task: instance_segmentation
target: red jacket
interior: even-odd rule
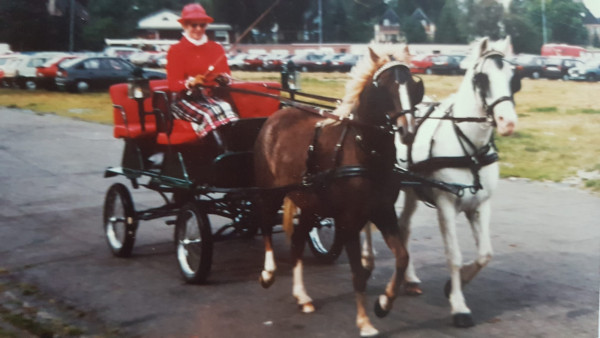
[[[185,81],[190,77],[194,77],[200,74],[207,75],[207,80],[211,80],[219,74],[225,73],[231,74],[227,61],[224,50],[221,45],[213,41],[209,41],[199,46],[194,45],[184,37],[178,43],[171,46],[167,55],[167,76],[169,88],[172,92],[178,92],[185,89]],[[214,70],[209,73],[208,69],[210,65],[214,66]]]

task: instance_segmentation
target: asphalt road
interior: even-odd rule
[[[333,265],[321,265],[306,251],[305,279],[308,291],[315,301],[317,312],[306,316],[300,313],[291,294],[291,266],[288,259],[289,251],[283,235],[275,235],[278,269],[277,282],[268,290],[261,289],[258,282],[263,256],[261,238],[221,242],[216,245],[210,283],[198,286],[185,285],[180,278],[174,254],[172,227],[159,221],[145,222],[140,226],[133,257],[119,260],[110,254],[102,232],[102,206],[105,192],[118,178],[104,179],[104,167],[120,165],[122,142],[112,138],[112,127],[0,107],[0,318],[16,313],[46,325],[58,325],[73,335],[148,337],[354,337],[358,332],[354,324],[355,308],[348,263],[344,255]],[[385,337],[597,337],[600,275],[600,198],[579,190],[561,185],[502,180],[494,200],[492,230],[495,255],[492,261],[464,291],[477,326],[466,330],[452,327],[448,304],[442,291],[448,275],[434,210],[421,205],[415,218],[411,249],[425,294],[419,297],[400,296],[388,318],[378,319],[371,313],[372,321]],[[377,249],[376,268],[369,284],[370,302],[382,291],[392,271],[393,259],[378,234],[375,243]],[[474,259],[474,244],[467,223],[461,218],[459,231],[465,259]],[[159,199],[153,193],[134,191],[134,201],[141,206],[153,206]],[[0,324],[0,335],[23,336],[24,332],[16,333],[5,322]]]

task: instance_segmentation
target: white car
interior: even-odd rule
[[[15,55],[8,56],[6,61],[2,67],[3,72],[4,74],[2,78],[2,85],[5,87],[13,87],[17,85],[15,80],[17,72],[17,68],[20,63],[28,56],[20,54],[13,54]]]
[[[59,52],[40,52],[35,54],[25,55],[24,57],[16,66],[15,72],[13,80],[13,84],[23,89],[30,89],[32,90],[37,88],[36,79],[37,75],[36,73],[37,67],[43,66],[45,62],[55,57],[68,55],[67,53]]]

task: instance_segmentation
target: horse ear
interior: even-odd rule
[[[403,54],[404,52],[403,59],[406,63],[410,62],[410,52],[409,48],[407,44],[405,44],[404,47]]]
[[[489,41],[488,37],[484,37],[480,42],[479,51],[479,56],[482,56],[488,49]]]
[[[369,46],[368,48],[371,60],[375,63],[379,60],[379,56],[375,53],[371,47]]]

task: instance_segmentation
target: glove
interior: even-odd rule
[[[200,74],[194,77],[190,77],[186,80],[185,85],[186,88],[189,89],[195,86],[204,84],[205,82],[205,75]]]

